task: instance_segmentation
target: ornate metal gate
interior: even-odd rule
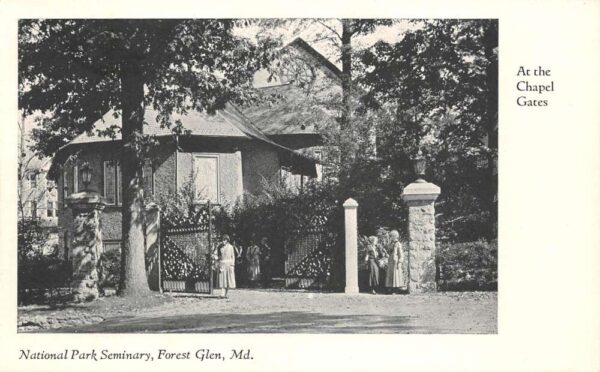
[[[332,275],[332,267],[337,234],[321,226],[296,231],[285,244],[286,259],[285,266],[285,286],[288,288],[322,288],[328,286]]]
[[[178,218],[170,216],[161,217],[160,242],[160,275],[161,291],[211,293],[213,286],[213,234],[211,220],[210,204],[201,207],[191,216],[183,218]]]

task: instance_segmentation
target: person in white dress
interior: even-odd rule
[[[397,230],[392,230],[390,233],[389,258],[386,273],[386,279],[385,284],[389,291],[392,292],[404,286],[404,279],[402,267],[403,257],[403,252],[402,245],[399,240],[399,234]]]
[[[230,288],[236,288],[235,271],[235,261],[236,255],[234,247],[230,244],[230,240],[229,236],[225,234],[222,239],[222,243],[219,249],[219,266],[217,280],[217,288],[221,288],[221,297],[226,298],[228,297],[228,292]]]

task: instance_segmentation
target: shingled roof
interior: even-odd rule
[[[275,142],[268,137],[261,131],[236,107],[228,103],[223,110],[219,110],[213,115],[197,111],[191,111],[184,115],[174,113],[171,117],[172,122],[180,120],[185,130],[189,130],[189,135],[193,137],[203,137],[258,140],[276,148],[282,157],[283,164],[298,169],[302,169],[303,174],[311,175],[316,174],[314,167],[316,161],[296,151]],[[59,163],[69,153],[71,148],[78,147],[85,144],[107,142],[116,142],[121,140],[120,130],[114,130],[115,138],[98,135],[97,131],[121,127],[121,116],[110,110],[103,117],[94,123],[94,130],[90,133],[82,133],[60,149],[55,156],[55,163]],[[172,129],[161,126],[157,119],[158,113],[150,108],[146,108],[144,116],[144,133],[157,137],[173,137]],[[50,170],[53,175],[55,170]]]
[[[312,137],[315,146],[320,139],[321,129],[326,122],[335,120],[335,113],[329,112],[321,105],[315,102],[313,95],[331,95],[336,88],[341,91],[341,71],[331,62],[301,38],[296,38],[284,47],[293,49],[300,52],[311,60],[315,67],[324,73],[326,81],[320,81],[330,87],[325,91],[313,91],[309,92],[292,82],[275,85],[266,85],[258,88],[266,93],[280,98],[278,102],[272,103],[266,103],[244,108],[244,114],[263,132],[270,137],[276,139],[285,137],[289,139],[293,136]]]

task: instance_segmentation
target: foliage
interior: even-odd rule
[[[17,240],[18,247],[18,258],[19,262],[43,256],[43,248],[47,243],[49,236],[48,230],[43,227],[40,220],[34,219],[18,219],[18,242]]]
[[[481,240],[473,242],[453,244],[439,244],[437,248],[436,259],[436,263],[438,270],[438,276],[437,281],[439,290],[445,291],[462,290],[497,290],[497,241],[488,242]]]
[[[102,253],[99,258],[97,263],[97,267],[99,279],[99,286],[101,289],[108,288],[117,288],[120,281],[121,255],[118,249],[107,251]]]
[[[65,296],[69,295],[69,287],[71,276],[71,263],[55,255],[43,255],[39,250],[31,250],[24,256],[19,256],[18,267],[18,300],[19,304],[41,303],[63,301]]]
[[[161,219],[172,225],[208,225],[208,205],[197,204],[198,196],[194,187],[193,178],[189,178],[176,192],[169,190],[158,190],[157,194],[147,201],[154,201],[160,207],[161,213]]]
[[[231,20],[187,20],[183,19],[161,20],[29,20],[19,21],[19,105],[29,113],[37,109],[53,113],[34,134],[37,151],[49,156],[76,135],[91,129],[91,124],[111,109],[119,112],[123,103],[119,83],[126,61],[133,58],[143,73],[142,78],[147,90],[143,98],[146,106],[150,105],[160,113],[160,122],[170,126],[169,113],[193,110],[213,112],[229,101],[245,102],[258,98],[250,89],[254,72],[265,64],[275,44],[269,39],[263,39],[257,44],[232,33],[238,22]]]
[[[378,168],[383,176],[382,184],[385,193],[393,204],[398,201],[398,190],[412,180],[410,159],[421,149],[428,160],[427,179],[441,186],[443,191],[436,205],[440,230],[439,239],[445,241],[465,241],[483,237],[491,239],[495,236],[496,214],[496,176],[493,169],[497,153],[497,20],[436,20],[423,22],[422,27],[406,33],[401,41],[394,44],[379,42],[361,55],[367,71],[359,80],[365,91],[363,98],[364,105],[378,111]]]
[[[243,103],[258,98],[251,86],[254,73],[268,62],[274,42],[263,39],[256,43],[232,33],[238,21],[207,19],[166,19],[162,20],[142,19],[121,20],[117,19],[24,19],[19,21],[19,106],[27,115],[37,110],[49,114],[49,119],[42,121],[42,127],[33,133],[36,143],[35,148],[39,153],[50,155],[76,135],[93,129],[92,124],[110,110],[121,116],[123,208],[122,229],[123,238],[121,287],[121,295],[138,295],[149,290],[145,276],[143,226],[138,216],[143,213],[143,193],[142,182],[144,150],[150,140],[144,133],[144,108],[150,106],[159,113],[156,121],[178,133],[184,132],[180,121],[171,122],[171,113],[184,114],[191,110],[213,113],[230,102]],[[110,128],[100,134],[114,136],[118,128]]]
[[[266,237],[272,242],[282,243],[299,230],[317,227],[331,226],[343,220],[340,214],[341,205],[334,189],[327,184],[309,183],[305,186],[304,191],[299,194],[279,183],[269,183],[264,181],[262,194],[256,195],[247,194],[232,207],[231,212],[224,209],[217,213],[216,223],[219,230],[230,235],[235,240],[246,246],[251,241]]]

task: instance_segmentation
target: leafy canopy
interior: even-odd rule
[[[234,28],[245,25],[246,21],[223,20],[183,20],[179,19],[155,20],[98,20],[20,20],[19,25],[19,104],[26,114],[39,110],[51,114],[33,134],[36,141],[35,149],[39,154],[50,155],[80,132],[93,130],[92,124],[111,109],[120,112],[122,101],[120,94],[120,74],[124,61],[134,61],[141,72],[144,85],[144,105],[151,105],[159,114],[159,123],[170,127],[169,115],[174,112],[184,113],[190,110],[213,112],[221,108],[229,101],[240,103],[256,100],[259,96],[251,89],[254,72],[269,62],[276,42],[264,38],[256,42],[235,35]]]

